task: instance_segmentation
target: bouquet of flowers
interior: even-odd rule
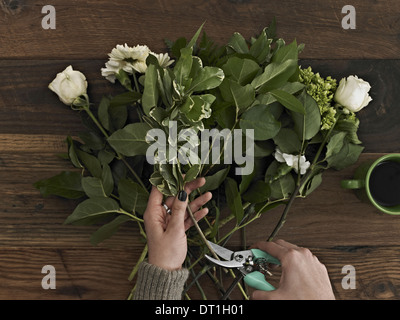
[[[63,103],[82,113],[88,131],[76,137],[66,137],[67,151],[64,157],[72,164],[71,168],[55,176],[37,182],[35,186],[44,196],[53,195],[81,201],[65,222],[77,225],[101,225],[90,238],[94,246],[112,235],[124,223],[136,223],[141,236],[146,239],[142,216],[146,207],[150,189],[154,185],[166,196],[175,196],[184,185],[198,177],[205,177],[206,185],[191,194],[191,198],[207,191],[213,192],[213,200],[208,204],[210,213],[188,233],[188,246],[197,248],[198,256],[187,260],[192,267],[209,251],[206,239],[224,245],[232,234],[254,222],[265,212],[279,205],[284,205],[283,216],[268,239],[273,238],[282,226],[295,197],[306,197],[321,184],[323,171],[331,168],[339,170],[353,164],[358,158],[363,149],[357,135],[359,123],[355,113],[369,103],[369,84],[353,75],[339,82],[330,77],[324,78],[310,69],[299,66],[298,56],[304,47],[295,41],[289,44],[276,36],[274,22],[257,36],[246,41],[240,33],[234,33],[226,45],[216,45],[200,28],[190,41],[182,37],[174,41],[166,41],[170,53],[155,54],[145,45],[134,46],[120,45],[113,49],[101,73],[109,81],[122,87],[125,92],[112,96],[104,96],[97,107],[90,103],[85,75],[69,66],[49,85]],[[133,278],[137,270],[137,265],[146,258],[147,248],[144,244],[143,253],[129,278]],[[234,226],[223,235],[219,230],[229,222]],[[223,214],[222,207],[228,207],[227,214]]]

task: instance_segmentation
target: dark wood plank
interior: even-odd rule
[[[104,59],[106,55],[117,43],[146,44],[154,51],[164,50],[164,38],[174,39],[179,36],[191,37],[200,25],[206,20],[205,30],[220,44],[225,43],[234,31],[238,31],[248,38],[258,33],[276,17],[278,24],[279,35],[288,41],[295,39],[306,44],[304,58],[333,59],[350,59],[359,58],[382,59],[398,59],[400,50],[399,31],[399,20],[400,6],[397,0],[376,1],[372,0],[355,0],[350,3],[356,8],[357,25],[355,30],[344,30],[340,24],[344,16],[341,12],[345,3],[339,0],[325,1],[304,0],[300,2],[294,0],[276,1],[254,0],[255,1],[217,0],[182,0],[172,1],[142,0],[127,2],[122,0],[112,1],[71,1],[55,0],[51,3],[56,9],[56,30],[45,30],[41,28],[43,2],[37,0],[29,1],[19,1],[4,1],[0,11],[0,27],[1,41],[0,58],[36,59],[40,58],[51,59]]]
[[[110,300],[115,299],[126,299],[133,287],[133,283],[127,280],[135,261],[135,256],[141,254],[134,250],[81,248],[58,249],[38,248],[2,248],[0,250],[0,273],[2,280],[0,284],[0,300],[12,300],[35,299],[39,300],[60,299],[64,300],[77,299],[85,299],[89,300],[104,299]],[[46,290],[42,288],[42,280],[45,275],[40,272],[45,265],[52,265],[55,269],[55,280],[56,288]]]
[[[53,197],[43,198],[32,185],[36,181],[70,168],[68,163],[56,157],[57,153],[65,152],[65,135],[77,135],[83,128],[78,114],[60,103],[57,97],[47,87],[57,73],[70,64],[85,74],[89,82],[89,93],[96,105],[102,96],[119,90],[101,77],[100,71],[107,59],[107,54],[117,43],[148,44],[153,51],[165,51],[164,38],[190,37],[206,19],[205,31],[220,44],[224,44],[235,30],[247,38],[256,34],[276,16],[278,24],[278,34],[288,42],[294,39],[306,44],[301,63],[305,66],[310,65],[324,76],[331,75],[337,79],[354,73],[371,83],[373,102],[358,114],[361,120],[360,137],[366,148],[357,164],[339,172],[328,170],[324,175],[322,184],[308,199],[297,199],[278,237],[308,248],[327,266],[337,299],[399,299],[400,276],[398,231],[400,226],[398,217],[381,214],[370,205],[359,201],[351,191],[340,189],[340,180],[352,177],[357,165],[368,159],[374,159],[385,153],[400,151],[400,114],[397,109],[400,98],[397,87],[400,65],[399,17],[400,5],[398,1],[357,0],[352,2],[357,12],[357,30],[343,30],[341,26],[343,2],[338,0],[326,2],[307,0],[263,1],[210,0],[144,1],[70,1],[56,0],[52,2],[57,12],[57,30],[43,30],[41,26],[43,2],[31,1],[0,1],[0,173],[0,277],[0,299],[125,299],[135,283],[126,279],[143,250],[143,242],[134,223],[125,225],[110,239],[96,247],[90,246],[89,237],[96,227],[65,226],[63,222],[78,202]],[[266,239],[279,218],[283,208],[274,208],[246,229],[247,244]],[[41,268],[48,264],[55,265],[57,273],[57,290],[41,289]],[[343,265],[353,265],[356,270],[356,290],[344,290],[340,284],[344,276],[341,272]],[[201,282],[209,298],[219,298],[208,278],[203,277]],[[235,234],[228,243],[229,248],[240,248],[240,234]],[[191,289],[190,294],[193,299],[201,298],[197,291]],[[271,282],[277,286],[278,272]],[[232,297],[241,298],[236,289]],[[223,282],[228,286],[232,279],[228,278]]]
[[[48,86],[56,76],[57,73],[62,71],[69,65],[85,74],[89,84],[88,91],[92,102],[98,104],[103,95],[115,94],[119,92],[117,86],[102,78],[100,69],[104,66],[105,60],[79,60],[75,61],[29,60],[0,60],[0,74],[4,80],[0,87],[0,133],[36,134],[53,134],[76,135],[84,129],[81,123],[78,112],[74,112],[68,107],[59,101],[58,96],[49,90]]]

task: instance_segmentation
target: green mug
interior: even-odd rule
[[[341,187],[345,189],[353,189],[361,200],[370,202],[378,209],[384,213],[395,215],[400,215],[400,154],[388,154],[376,160],[369,161],[364,163],[357,168],[354,175],[354,179],[341,181]]]

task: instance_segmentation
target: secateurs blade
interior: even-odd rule
[[[274,257],[263,251],[258,249],[253,249],[241,251],[232,251],[216,244],[212,242],[208,241],[209,244],[218,256],[225,260],[218,260],[206,255],[205,256],[208,260],[219,266],[227,268],[236,268],[243,274],[245,283],[251,287],[260,290],[267,291],[276,290],[271,284],[266,281],[265,276],[271,274],[268,270],[268,264],[273,264],[280,265],[280,261]]]

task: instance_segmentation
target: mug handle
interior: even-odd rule
[[[360,189],[364,187],[365,187],[365,181],[363,180],[359,180],[355,179],[353,180],[342,180],[341,183],[341,187],[345,189]]]

